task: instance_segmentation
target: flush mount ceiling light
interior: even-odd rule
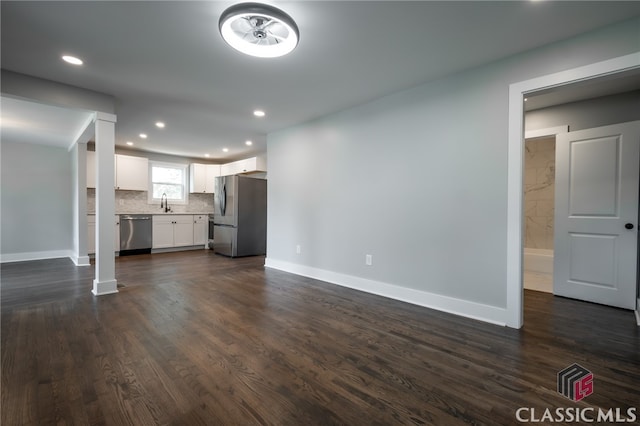
[[[223,12],[219,21],[219,29],[222,36],[229,45],[239,51],[248,55],[264,58],[278,57],[288,54],[298,45],[299,33],[297,25],[291,17],[281,10],[269,5],[257,3],[240,3],[230,7]]]
[[[61,56],[63,57],[61,58],[66,62],[73,65],[83,65],[83,61],[80,59],[76,57],[68,55]]]

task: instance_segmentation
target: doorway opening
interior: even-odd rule
[[[553,293],[553,265],[554,231],[555,163],[555,135],[551,135],[533,138],[527,138],[525,132],[524,161],[524,212],[523,283],[525,289]]]
[[[523,184],[524,130],[524,99],[527,95],[600,78],[605,78],[640,69],[640,57],[636,54],[632,54],[605,61],[513,84],[509,87],[509,143],[508,166],[508,203],[507,226],[507,298],[506,323],[508,327],[519,328],[523,326],[523,217],[524,197]]]

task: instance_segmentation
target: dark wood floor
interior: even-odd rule
[[[567,407],[628,408],[640,405],[640,330],[631,312],[527,291],[524,329],[517,330],[486,324],[264,268],[262,258],[229,259],[202,251],[122,257],[116,263],[120,294],[97,297],[91,295],[93,267],[77,268],[65,259],[2,265],[1,381],[2,425],[78,424],[83,425],[241,425],[270,424],[275,425],[516,424],[515,411],[520,407],[533,407],[540,413],[546,408]],[[576,404],[556,392],[557,372],[575,361],[594,373],[594,393]]]

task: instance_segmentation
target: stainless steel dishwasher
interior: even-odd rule
[[[120,256],[136,254],[147,254],[151,252],[152,244],[152,219],[151,215],[137,214],[130,214],[126,215],[120,215]]]

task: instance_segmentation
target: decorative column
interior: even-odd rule
[[[73,254],[72,259],[77,266],[90,266],[90,260],[87,251],[87,207],[87,192],[86,186],[87,179],[86,170],[87,166],[86,161],[87,142],[83,142],[77,141],[72,148],[72,160],[74,164],[73,191],[73,219],[74,235]],[[93,134],[94,123],[89,123],[91,130],[91,134]]]
[[[118,292],[115,276],[115,249],[114,245],[115,231],[114,217],[115,213],[115,130],[116,115],[97,112],[95,123],[96,173],[96,235],[95,276],[92,293],[96,295],[104,295]]]

